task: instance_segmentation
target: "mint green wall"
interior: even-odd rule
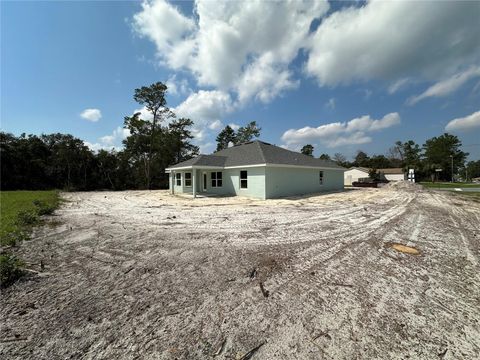
[[[222,187],[213,188],[211,185],[211,172],[214,170],[205,170],[199,169],[195,170],[196,194],[203,194],[203,172],[207,172],[207,187],[206,194],[230,195],[244,196],[261,199],[282,197],[327,191],[339,190],[343,189],[344,183],[344,172],[336,170],[324,170],[324,181],[323,186],[319,184],[319,169],[313,169],[274,167],[246,167],[248,168],[228,169],[222,170]],[[185,177],[184,173],[189,171],[177,171],[182,173],[182,186],[177,186],[173,177],[174,193],[192,193],[193,187],[185,187]],[[248,189],[240,189],[240,171],[246,170],[248,174]]]
[[[324,175],[323,185],[319,184],[319,169],[268,167],[266,169],[266,198],[272,198],[306,194],[327,191],[340,190],[344,188],[344,176],[343,171],[323,169]]]
[[[202,181],[203,172],[207,172],[207,193],[223,195],[233,195],[244,196],[262,199],[265,199],[265,184],[264,167],[257,167],[251,168],[226,169],[222,171],[222,187],[218,188],[211,187],[211,170],[197,170],[199,175],[198,189],[199,194],[203,192]],[[240,189],[240,171],[244,170],[247,171],[248,181],[248,189]]]

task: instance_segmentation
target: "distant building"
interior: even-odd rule
[[[360,167],[353,167],[344,172],[344,185],[352,185],[353,182],[356,182],[363,178],[368,178],[369,174],[370,168]],[[381,179],[391,181],[398,181],[405,180],[406,176],[402,168],[387,168],[383,169],[377,169],[377,173],[379,173]]]

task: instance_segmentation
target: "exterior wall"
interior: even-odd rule
[[[196,194],[202,194],[235,195],[261,199],[265,199],[265,167],[246,167],[248,168],[228,169],[219,170],[209,169],[195,169]],[[182,185],[177,187],[175,179],[173,176],[173,185],[174,193],[192,193],[193,189],[192,187],[185,187],[185,178],[184,173],[190,170],[180,170],[175,173],[182,173]],[[222,187],[212,187],[211,172],[222,171]],[[240,171],[243,171],[247,171],[248,187],[247,189],[240,189]],[[207,176],[207,184],[206,191],[203,190],[203,175],[205,172]],[[172,177],[172,173],[170,173],[170,177]]]
[[[306,194],[327,191],[342,190],[344,187],[343,171],[339,170],[335,170],[323,169],[323,185],[319,184],[319,173],[322,169],[292,168],[284,167],[266,167],[266,198],[272,198]]]
[[[357,169],[351,169],[344,172],[344,184],[347,185],[352,185],[353,182],[358,181],[359,178],[364,178],[369,176],[368,173]]]
[[[398,181],[405,180],[405,178],[404,174],[384,174],[385,178],[390,181]]]
[[[184,170],[186,171],[175,171],[175,174],[173,174],[173,187],[174,193],[192,193],[193,189],[193,185],[192,187],[186,187],[185,184],[185,173],[188,172],[192,172],[192,186],[193,184],[193,172],[188,170]],[[176,177],[175,177],[177,173],[180,173],[182,177],[181,184],[180,186],[176,185]],[[170,174],[170,184],[172,184],[172,171]]]

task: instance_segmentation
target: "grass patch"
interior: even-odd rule
[[[14,245],[17,241],[22,240],[27,238],[32,226],[36,225],[39,221],[39,217],[43,215],[52,214],[58,206],[60,202],[59,196],[57,191],[0,191],[0,245]]]
[[[480,184],[464,183],[459,183],[439,182],[434,182],[436,183],[428,182],[420,182],[421,185],[427,188],[461,188],[476,187],[480,187]]]

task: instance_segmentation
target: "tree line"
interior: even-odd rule
[[[114,190],[168,188],[168,175],[164,173],[167,166],[191,158],[199,153],[199,148],[191,143],[193,136],[191,132],[193,121],[187,118],[179,118],[168,108],[166,100],[167,86],[161,82],[135,89],[134,98],[139,104],[144,105],[152,119],[142,119],[140,112],[124,118],[124,127],[131,133],[123,142],[124,147],[121,151],[111,150],[92,151],[82,140],[69,134],[44,134],[39,136],[22,134],[18,136],[0,131],[0,155],[1,177],[0,185],[2,190],[32,189],[50,189],[85,190],[108,189]]]
[[[457,136],[446,133],[437,137],[433,137],[429,139],[421,146],[412,140],[404,142],[398,141],[389,149],[386,155],[381,154],[369,156],[365,151],[358,150],[352,161],[348,161],[346,157],[340,153],[335,153],[332,157],[325,153],[318,157],[325,160],[331,160],[342,166],[347,168],[354,167],[362,167],[374,169],[392,168],[415,169],[416,179],[429,180],[433,181],[437,180],[450,181],[452,178],[452,174],[458,179],[466,180],[471,178],[480,177],[480,160],[467,162],[466,159],[469,154],[461,150],[462,143]],[[301,152],[306,155],[313,156],[314,148],[310,143],[302,147]]]

